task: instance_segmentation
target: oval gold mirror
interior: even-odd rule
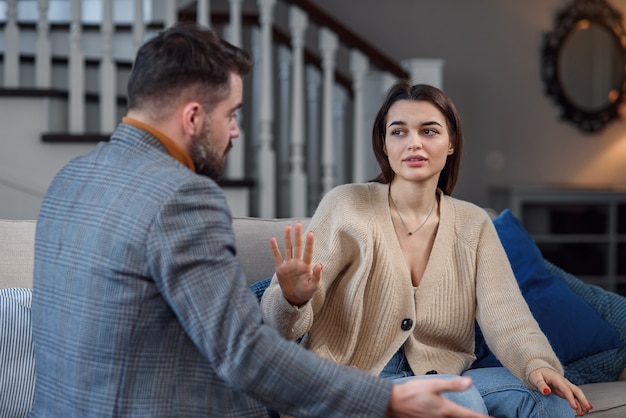
[[[626,33],[623,28],[621,14],[616,11],[604,0],[576,0],[556,16],[554,29],[545,35],[542,53],[542,73],[546,94],[552,97],[561,108],[561,117],[575,124],[585,132],[597,132],[618,116],[618,109],[623,99],[626,82]]]

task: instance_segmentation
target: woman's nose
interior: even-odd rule
[[[422,148],[422,144],[420,136],[416,134],[411,136],[408,148],[410,150],[415,150],[420,149]]]

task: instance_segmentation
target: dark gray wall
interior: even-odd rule
[[[364,0],[354,1],[316,0],[316,4],[329,12],[390,56],[398,61],[409,58],[441,58],[445,60],[443,88],[455,102],[463,120],[465,138],[461,180],[453,195],[483,205],[490,205],[489,188],[496,186],[563,184],[596,187],[622,187],[626,185],[626,121],[613,122],[599,134],[583,134],[572,124],[559,119],[559,108],[545,95],[540,70],[540,53],[543,34],[551,29],[557,12],[570,3],[563,0]],[[610,5],[626,15],[626,0],[609,0]]]

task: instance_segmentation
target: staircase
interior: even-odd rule
[[[243,135],[234,142],[222,184],[234,216],[301,217],[311,215],[323,194],[336,185],[367,180],[379,173],[371,149],[371,124],[387,89],[398,77],[442,87],[442,61],[415,58],[402,63],[394,62],[309,0],[224,0],[220,1],[144,0],[0,0],[0,139],[3,151],[0,155],[0,218],[26,219],[36,217],[41,199],[54,174],[70,159],[90,151],[98,141],[105,141],[125,112],[125,88],[136,49],[144,40],[178,20],[193,20],[211,27],[231,42],[251,52],[255,61],[253,71],[244,80],[244,105],[238,117]]]

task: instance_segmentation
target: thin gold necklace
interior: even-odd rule
[[[392,196],[389,187],[389,197],[391,201],[393,206],[396,211],[401,222],[404,228],[407,232],[409,236],[411,236],[420,230],[426,223],[434,210],[435,205],[437,201],[436,197],[435,199],[432,206],[430,211],[425,219],[421,225],[417,227],[414,231],[410,231],[408,227],[406,225],[402,217]]]

